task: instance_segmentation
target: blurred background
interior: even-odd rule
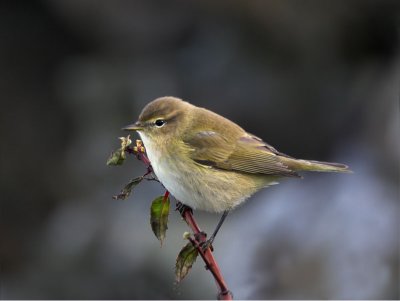
[[[214,282],[201,260],[197,261],[188,277],[179,285],[174,282],[174,265],[177,254],[185,243],[181,234],[189,229],[176,213],[171,212],[166,242],[161,249],[149,226],[149,202],[164,191],[157,183],[147,182],[139,186],[127,201],[116,201],[111,199],[130,179],[143,174],[143,165],[132,157],[121,167],[109,167],[104,164],[111,151],[119,147],[120,128],[136,120],[143,106],[156,97],[173,95],[226,116],[282,151],[298,158],[338,162],[349,164],[354,174],[306,174],[303,180],[288,180],[260,192],[229,216],[214,244],[216,257],[235,298],[243,299],[399,299],[399,175],[400,133],[399,114],[400,18],[398,1],[166,1],[144,0],[136,1],[51,0],[45,1],[0,1],[0,130],[1,136],[0,299],[213,299],[217,293]],[[219,219],[218,215],[196,212],[199,224],[210,233]]]

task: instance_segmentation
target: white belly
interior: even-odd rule
[[[142,133],[140,133],[148,157],[151,162],[154,172],[166,189],[179,201],[193,208],[213,212],[220,212],[231,209],[241,203],[256,191],[264,186],[270,185],[274,181],[263,182],[256,182],[251,176],[239,175],[235,173],[235,179],[232,173],[200,166],[193,162],[183,162],[175,159],[176,157],[171,158],[167,156],[176,156],[171,152],[167,152],[161,155],[160,146],[154,144]],[[237,185],[239,180],[241,185]]]
[[[221,185],[216,185],[211,176],[206,178],[200,176],[195,170],[199,167],[194,164],[189,168],[181,162],[177,160],[171,160],[160,154],[160,147],[153,144],[143,133],[139,133],[145,146],[147,155],[152,164],[154,172],[164,186],[177,200],[194,209],[203,210],[213,212],[220,212],[233,208],[232,200],[226,197],[226,187],[222,188],[225,191],[220,191],[216,188]],[[228,186],[231,186],[231,183],[224,183]],[[243,201],[237,199],[236,202]],[[171,162],[175,162],[173,165]]]
[[[195,197],[192,191],[187,189],[187,185],[183,184],[189,179],[182,179],[183,174],[177,170],[177,166],[171,166],[165,158],[160,154],[160,150],[157,146],[152,144],[150,140],[142,133],[139,133],[146,149],[147,155],[152,164],[153,170],[157,177],[168,191],[179,201],[189,206],[194,209],[200,209],[207,210],[203,205],[205,200],[202,201]]]

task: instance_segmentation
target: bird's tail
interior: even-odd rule
[[[329,172],[337,172],[352,173],[348,166],[343,164],[338,163],[324,162],[309,160],[296,159],[288,157],[280,157],[280,160],[291,169],[295,171],[306,171]]]

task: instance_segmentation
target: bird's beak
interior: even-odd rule
[[[138,121],[133,124],[123,127],[122,130],[129,131],[139,131],[143,129],[143,125]]]

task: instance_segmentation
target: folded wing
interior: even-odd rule
[[[190,156],[194,161],[200,164],[215,168],[253,174],[261,174],[288,177],[299,177],[297,173],[289,168],[279,160],[280,153],[271,146],[267,144],[260,139],[250,134],[244,132],[240,137],[233,137],[227,138],[213,131],[200,131],[185,139],[184,141],[189,148]]]

